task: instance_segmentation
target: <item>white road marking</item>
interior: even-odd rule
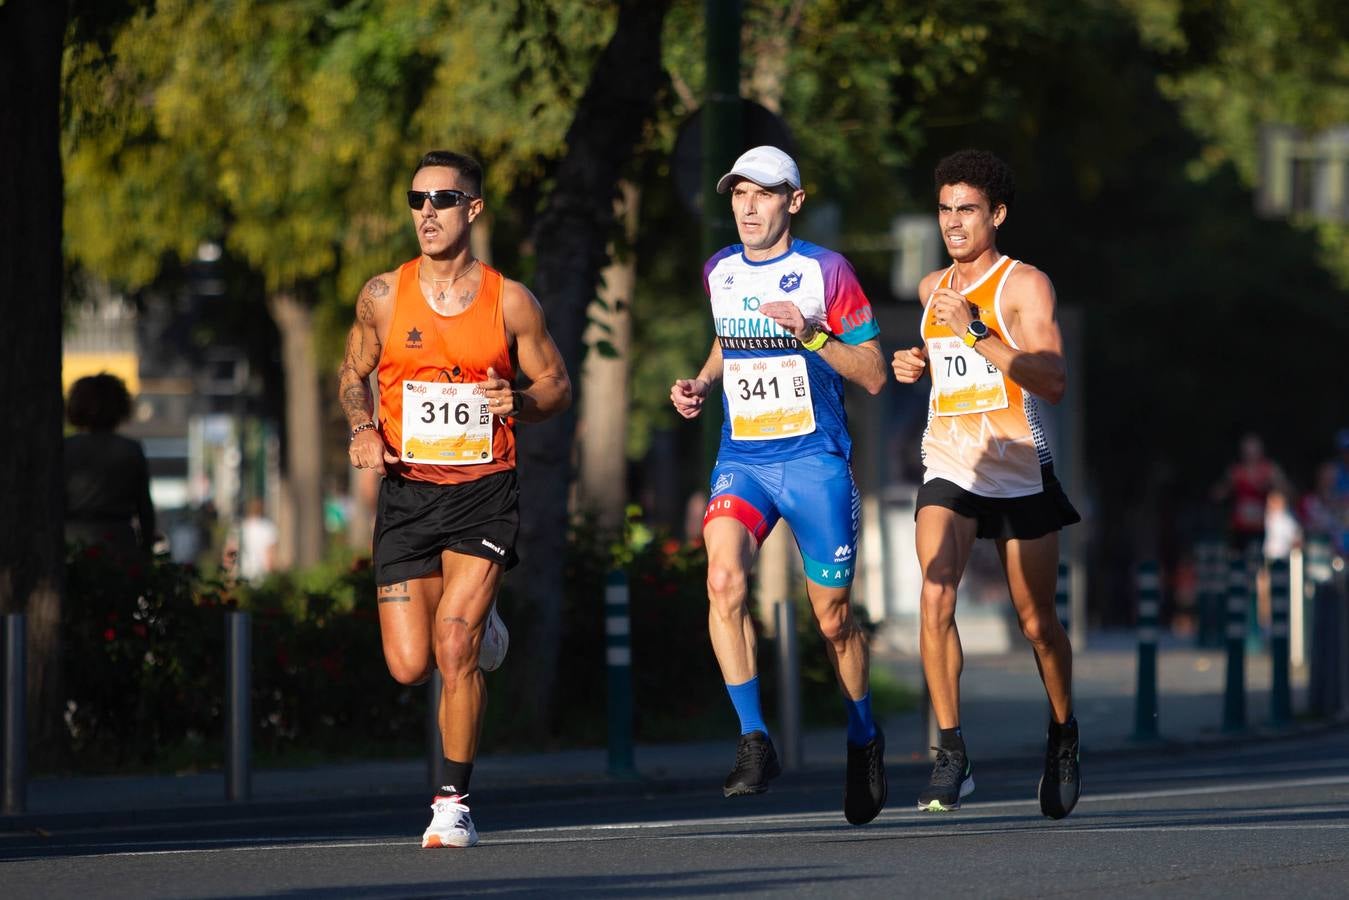
[[[782,839],[779,831],[742,831],[737,828],[782,825],[823,825],[834,831],[866,839],[958,837],[1041,832],[1044,824],[1037,818],[1019,825],[991,828],[977,826],[980,819],[1008,808],[1037,807],[1036,801],[1031,799],[968,803],[956,814],[927,813],[898,807],[887,810],[876,821],[880,823],[925,822],[975,826],[938,830],[933,827],[858,830],[843,823],[838,812],[826,812],[576,825],[502,830],[485,835],[480,848],[535,844],[594,843],[641,839],[672,840]],[[332,841],[323,836],[307,836],[285,841],[269,838],[193,838],[193,846],[159,849],[136,849],[144,843],[109,843],[80,848],[82,857],[117,856],[126,857],[400,847],[417,848],[416,838]],[[1197,823],[1182,820],[1163,824],[1115,825],[1085,821],[1052,825],[1056,833],[1105,833],[1254,831],[1349,830],[1349,822]],[[1222,785],[1083,795],[1078,807],[1108,802],[1280,791],[1298,788],[1349,785],[1349,775],[1333,777],[1259,781]],[[1278,808],[1281,815],[1344,812],[1345,806],[1319,804]],[[651,834],[656,831],[686,828],[712,828],[716,831],[694,834]],[[1239,816],[1241,809],[1215,809],[1202,812]],[[169,838],[164,842],[183,843],[183,839]]]

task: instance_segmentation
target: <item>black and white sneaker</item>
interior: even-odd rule
[[[1051,722],[1048,729],[1044,771],[1038,787],[1039,801],[1043,815],[1052,819],[1062,819],[1071,813],[1080,797],[1081,785],[1079,758],[1079,739],[1077,723],[1074,718],[1062,725]]]
[[[938,755],[927,788],[918,796],[917,809],[924,811],[952,811],[959,808],[961,799],[973,792],[975,786],[971,764],[965,751],[943,749],[939,747],[932,747]]]
[[[855,825],[863,825],[873,820],[885,806],[888,790],[884,762],[885,739],[880,726],[876,724],[873,739],[861,747],[847,744],[847,770],[845,783],[844,810],[847,821]]]
[[[723,792],[725,797],[762,793],[767,789],[768,781],[781,775],[781,767],[772,742],[768,735],[761,731],[753,731],[740,737],[737,748],[735,765],[725,782]]]

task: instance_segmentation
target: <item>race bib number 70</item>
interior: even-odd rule
[[[934,384],[933,397],[935,415],[946,416],[988,412],[1008,407],[1008,395],[1003,373],[974,349],[965,345],[960,337],[944,338],[932,338],[927,341],[929,363]]]

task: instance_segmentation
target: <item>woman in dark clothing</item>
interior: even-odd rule
[[[65,535],[67,542],[101,546],[127,563],[147,561],[152,552],[155,530],[155,515],[149,492],[148,465],[139,442],[114,433],[116,428],[131,416],[131,398],[122,380],[105,373],[78,379],[71,388],[67,403],[67,420],[80,432],[65,438],[64,453],[65,477]]]

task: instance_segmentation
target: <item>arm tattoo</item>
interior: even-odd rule
[[[406,595],[382,595],[378,597],[378,604],[410,602],[410,596]]]

